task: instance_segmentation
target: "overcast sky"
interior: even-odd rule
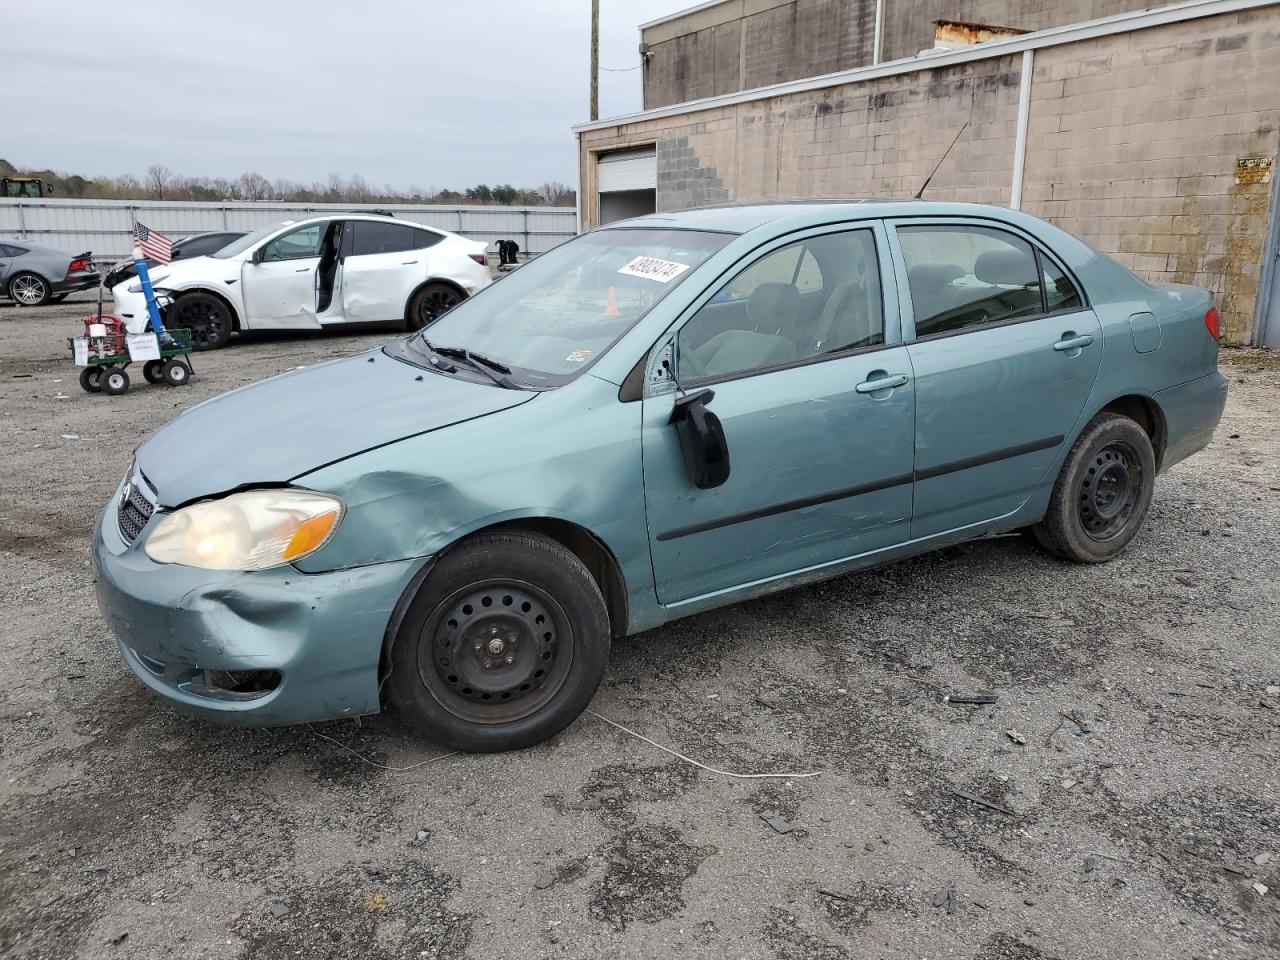
[[[359,173],[376,186],[458,188],[481,182],[534,186],[546,180],[576,181],[573,124],[588,119],[590,0],[493,0],[459,3],[442,0],[144,0],[117,5],[76,2],[61,5],[40,30],[0,30],[0,57],[6,90],[0,156],[17,165],[93,175],[142,174],[156,162],[183,174],[234,177],[247,171],[304,182]],[[601,66],[621,69],[639,64],[637,24],[692,5],[696,0],[602,0]],[[641,109],[640,71],[601,73],[602,118]]]

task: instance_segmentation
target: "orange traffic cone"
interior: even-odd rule
[[[620,311],[617,300],[616,289],[613,285],[608,288],[608,297],[606,309],[603,315],[607,317],[616,317],[620,316]]]

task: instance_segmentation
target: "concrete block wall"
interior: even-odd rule
[[[1035,53],[1021,207],[1079,236],[1149,280],[1193,283],[1215,291],[1229,342],[1250,340],[1268,228],[1270,183],[1236,175],[1239,161],[1280,157],[1280,5],[1041,49]],[[1014,55],[976,61],[583,132],[580,139],[584,227],[594,226],[594,152],[620,146],[655,142],[660,159],[658,209],[679,209],[727,200],[849,196],[913,196],[967,120],[968,125],[930,183],[927,198],[1006,204],[1010,202],[1021,57]]]
[[[1280,137],[1280,10],[1272,9],[1189,22],[1039,51],[1035,56],[1022,208],[1084,239],[1148,280],[1190,283],[1216,292],[1227,340],[1247,342],[1253,321],[1268,223],[1270,184],[1235,175],[1238,160],[1259,157],[1276,158]]]
[[[721,4],[656,26],[642,33],[651,57],[643,73],[644,104],[646,109],[864,66],[873,63],[876,0],[726,0]],[[911,57],[934,44],[934,20],[947,19],[1035,30],[1151,7],[1156,0],[883,0],[882,61]]]
[[[760,100],[698,113],[585,133],[581,145],[584,173],[594,168],[593,154],[619,146],[656,142],[658,163],[658,210],[677,210],[730,200],[738,202],[785,197],[913,196],[930,176],[928,198],[976,202],[1008,202],[1016,122],[1020,59],[1010,56],[806,93]],[[594,203],[584,203],[584,226],[595,225]],[[583,197],[591,197],[590,183],[584,180]]]

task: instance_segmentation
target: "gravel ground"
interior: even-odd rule
[[[796,773],[791,779],[733,779],[699,769],[588,715],[546,745],[514,755],[452,756],[407,738],[384,718],[269,731],[228,731],[183,718],[146,693],[121,663],[93,602],[88,532],[142,436],[184,408],[239,384],[366,347],[392,333],[257,338],[195,359],[197,379],[187,388],[137,386],[120,399],[82,393],[63,346],[85,302],[25,311],[0,305],[0,437],[6,457],[0,524],[0,957],[511,958],[727,957],[784,960],[921,957],[1036,958],[1278,957],[1280,944],[1280,362],[1261,351],[1223,351],[1232,394],[1214,445],[1160,479],[1146,531],[1123,558],[1103,568],[1063,565],[1013,537],[975,543],[679,622],[618,644],[594,710],[682,753],[727,771]],[[992,691],[992,705],[948,703],[946,692]]]

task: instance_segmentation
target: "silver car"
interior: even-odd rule
[[[63,300],[72,292],[97,287],[100,278],[90,252],[70,255],[58,250],[22,240],[0,239],[0,297],[6,297],[20,306],[38,306]]]

